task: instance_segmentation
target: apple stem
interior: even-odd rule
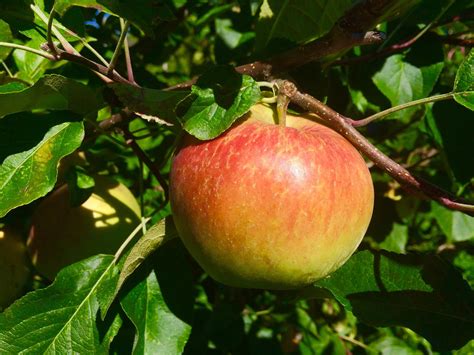
[[[474,205],[458,201],[456,197],[424,179],[414,176],[406,169],[381,152],[358,131],[353,126],[350,119],[340,114],[310,95],[300,92],[294,83],[286,80],[278,80],[277,84],[280,90],[280,94],[286,95],[290,101],[296,104],[304,109],[314,113],[328,126],[340,134],[359,150],[377,166],[409,190],[420,191],[433,200],[450,209],[464,212],[464,213],[474,216]]]
[[[142,218],[142,221],[132,232],[122,244],[115,254],[114,257],[115,262],[117,262],[130,242],[140,231],[140,230],[144,230],[145,227],[146,229],[146,223],[152,219],[150,218]]]
[[[281,126],[286,127],[286,118],[288,106],[290,102],[290,98],[284,94],[283,93],[279,93],[277,97],[277,106],[278,124]]]

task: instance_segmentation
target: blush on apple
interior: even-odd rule
[[[229,286],[271,289],[290,289],[302,287],[326,276],[341,266],[358,247],[368,227],[372,215],[374,195],[372,180],[364,160],[353,146],[336,132],[316,122],[316,116],[287,116],[286,126],[277,125],[275,112],[267,106],[257,105],[228,131],[216,139],[204,142],[187,135],[175,154],[170,175],[170,198],[174,221],[185,246],[207,273],[215,279]]]

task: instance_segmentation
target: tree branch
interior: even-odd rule
[[[415,192],[420,191],[430,198],[438,202],[449,209],[461,211],[474,216],[474,206],[457,201],[455,197],[449,193],[421,178],[413,176],[409,171],[382,153],[351,125],[348,118],[338,113],[311,96],[300,92],[291,81],[281,80],[277,82],[281,92],[289,97],[291,101],[304,109],[314,113],[328,126],[336,131],[344,137],[368,158],[378,167],[386,172],[398,182],[407,189]]]
[[[129,22],[128,21],[124,21],[120,18],[121,29],[121,33],[112,57],[112,58],[108,67],[107,74],[108,75],[113,72],[117,63],[123,45],[126,39],[127,33],[130,26]]]
[[[137,157],[149,168],[150,172],[154,175],[161,187],[164,193],[165,197],[165,201],[169,201],[169,190],[166,181],[161,174],[157,165],[153,163],[146,153],[142,150],[136,141],[134,135],[130,131],[126,125],[121,128],[127,144],[131,147]]]
[[[385,41],[385,34],[378,31],[370,31],[378,23],[379,19],[383,17],[384,13],[394,8],[400,2],[396,0],[365,0],[352,7],[343,17],[339,19],[328,34],[311,42],[271,58],[266,61],[257,61],[236,67],[236,71],[242,74],[246,74],[258,79],[270,80],[273,75],[304,65],[308,63],[349,49],[355,46],[375,44]],[[194,78],[190,80],[168,88],[167,90],[183,89],[188,88],[196,82],[198,78]]]
[[[65,60],[79,64],[88,68],[112,80],[113,81],[127,84],[135,86],[139,86],[135,83],[130,81],[119,74],[115,70],[109,73],[109,71],[107,67],[82,56],[83,55],[70,53],[59,49],[57,49],[57,60]]]

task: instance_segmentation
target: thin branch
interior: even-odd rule
[[[257,61],[239,66],[234,69],[239,73],[251,76],[256,79],[270,80],[276,74],[295,68],[324,57],[346,50],[355,46],[373,44],[382,42],[385,37],[384,33],[376,31],[372,31],[361,33],[345,33],[338,28],[329,34],[305,45],[296,48],[277,56],[271,58],[267,61]],[[176,90],[189,88],[197,82],[197,77],[187,81],[168,88],[165,90]]]
[[[266,61],[261,60],[236,67],[236,72],[249,75],[256,79],[262,78],[266,80],[271,79],[274,75],[303,65],[320,59],[349,49],[355,46],[368,45],[382,43],[385,39],[385,34],[378,31],[371,31],[383,15],[387,11],[397,5],[397,0],[366,0],[359,3],[353,7],[336,23],[328,34],[311,42],[286,52],[280,55],[273,57]],[[168,88],[167,90],[185,89],[193,85],[197,81],[197,77],[187,81]]]
[[[124,251],[128,245],[139,232],[145,228],[146,228],[146,223],[148,223],[149,222],[151,218],[143,218],[142,216],[142,220],[141,222],[130,234],[125,241],[124,241],[116,252],[114,256],[114,261],[117,262],[122,255]]]
[[[95,72],[99,73],[115,82],[124,83],[135,86],[139,86],[135,83],[131,82],[125,78],[115,71],[108,73],[108,69],[107,67],[86,58],[79,54],[75,54],[63,51],[58,48],[58,60],[65,60],[79,64],[89,68]]]
[[[325,124],[339,133],[351,143],[367,157],[378,167],[386,172],[402,185],[408,189],[414,191],[421,191],[427,196],[448,208],[454,210],[458,210],[474,216],[474,205],[467,204],[457,201],[455,197],[451,194],[421,178],[413,176],[410,172],[394,161],[382,153],[351,125],[347,118],[333,110],[308,94],[301,93],[292,82],[281,80],[277,83],[281,92],[289,97],[291,101],[304,109],[315,113]]]
[[[453,36],[444,36],[436,35],[436,38],[441,42],[447,44],[458,46],[471,48],[474,47],[474,39],[470,39]]]
[[[410,47],[419,39],[418,34],[416,36],[404,41],[400,43],[395,44],[380,51],[371,53],[365,55],[337,60],[329,64],[329,66],[342,66],[368,62],[387,57],[393,54],[399,53]],[[442,36],[437,34],[433,32],[429,32],[429,37],[439,41],[443,43],[455,45],[460,46],[469,47],[469,48],[474,46],[474,40],[461,38],[450,36]]]
[[[327,35],[317,40],[289,51],[265,61],[260,61],[240,66],[236,68],[237,72],[255,77],[262,77],[268,80],[272,75],[292,69],[317,60],[330,55],[346,50],[355,46],[374,44],[382,42],[385,38],[385,34],[381,32],[375,31],[351,33],[347,33],[337,28]]]
[[[338,337],[345,341],[349,342],[364,349],[371,351],[374,351],[374,349],[363,343],[359,341],[354,338],[349,337],[341,334],[338,334]]]
[[[73,54],[77,54],[78,53],[74,48],[62,35],[52,23],[51,26],[51,30],[52,32],[58,39],[66,52]],[[42,11],[38,6],[34,5],[30,5],[30,7],[45,24],[48,24],[50,20]]]
[[[114,52],[112,58],[108,67],[107,76],[111,74],[114,70],[116,65],[123,45],[126,38],[129,27],[130,26],[128,21],[125,21],[121,29],[121,33]]]
[[[52,61],[56,61],[57,59],[56,57],[45,51],[39,50],[26,46],[13,43],[5,42],[0,42],[0,47],[5,47],[23,50],[43,57]]]
[[[61,27],[64,31],[73,36],[77,38],[84,46],[86,48],[93,54],[94,54],[99,61],[104,65],[108,67],[109,66],[109,62],[97,51],[89,44],[87,40],[81,37],[74,32],[69,29],[65,27]]]
[[[456,95],[460,95],[474,93],[474,91],[465,91],[461,92],[454,92],[436,95],[421,99],[408,102],[404,104],[398,105],[377,113],[366,118],[359,120],[355,120],[349,119],[352,126],[357,127],[364,126],[376,120],[384,117],[396,112],[415,106],[423,104],[445,100],[451,99]]]
[[[393,54],[401,52],[406,49],[410,47],[415,43],[433,27],[451,6],[454,2],[454,0],[451,0],[449,4],[436,16],[436,18],[427,25],[420,31],[416,34],[404,42],[398,43],[386,48],[380,47],[379,50],[373,53],[357,57],[350,58],[338,60],[330,64],[330,66],[348,65],[357,63],[361,63],[377,59],[384,58]]]
[[[134,75],[130,51],[128,39],[128,34],[125,38],[124,43],[124,47],[125,57],[127,72],[127,77],[130,82],[136,83],[134,77]],[[125,27],[125,23],[123,19],[120,19],[121,23],[122,29]]]
[[[142,150],[135,140],[135,138],[129,130],[127,126],[122,127],[123,134],[125,138],[127,143],[131,148],[134,152],[137,157],[148,167],[151,172],[155,177],[160,185],[165,195],[165,201],[169,201],[169,192],[166,180],[162,176],[157,165],[153,163],[146,153]]]
[[[54,43],[52,36],[52,31],[54,16],[55,14],[54,5],[52,9],[48,20],[47,27],[47,40],[49,48],[50,49],[53,56],[57,57],[57,49]]]
[[[0,62],[2,66],[5,70],[7,74],[10,78],[13,78],[13,74],[8,67],[6,63],[2,60],[0,60]]]

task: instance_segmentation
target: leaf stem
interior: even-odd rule
[[[13,78],[13,74],[12,73],[6,64],[3,60],[0,60],[0,62],[10,78]]]
[[[352,120],[351,124],[355,127],[359,127],[364,126],[376,120],[396,112],[415,106],[423,104],[445,100],[451,99],[457,94],[461,95],[465,94],[474,93],[474,91],[464,91],[462,92],[454,92],[436,95],[421,99],[417,100],[411,101],[407,103],[392,107],[360,120]]]
[[[141,148],[135,140],[134,135],[130,131],[127,126],[122,127],[122,131],[127,143],[131,148],[137,157],[147,166],[150,171],[155,177],[160,185],[163,191],[165,198],[166,203],[169,199],[169,193],[167,183],[161,174],[159,167],[152,161],[149,157]]]
[[[345,341],[349,342],[364,349],[369,350],[373,350],[372,348],[361,342],[353,338],[340,334],[338,334],[338,337]]]
[[[130,51],[128,39],[128,34],[125,38],[124,43],[124,48],[125,56],[127,71],[127,76],[128,80],[134,83],[136,83],[134,77],[134,75]],[[120,20],[122,31],[125,27],[125,21],[122,19],[120,19]]]
[[[39,50],[26,46],[13,43],[5,42],[0,42],[0,47],[7,47],[26,51],[43,57],[52,61],[56,61],[56,57],[45,51]]]
[[[53,9],[52,9],[48,19],[47,28],[47,40],[49,48],[52,53],[56,58],[58,54],[58,53],[52,37],[52,33],[53,23],[55,12],[54,7],[53,5]]]
[[[52,23],[51,25],[51,31],[58,39],[66,52],[73,54],[77,54],[77,52],[74,48],[62,35]],[[29,6],[35,13],[45,24],[49,24],[50,18],[47,17],[38,6],[34,5]],[[53,21],[52,19],[51,22]]]
[[[125,21],[121,27],[122,27],[120,36],[118,41],[114,52],[108,68],[107,75],[110,75],[114,70],[118,60],[121,50],[122,47],[126,38],[128,30],[130,25],[128,21]]]
[[[144,228],[146,228],[146,223],[152,218],[142,218],[142,221],[132,232],[122,244],[115,254],[114,255],[114,262],[117,262],[123,252],[134,237]]]

